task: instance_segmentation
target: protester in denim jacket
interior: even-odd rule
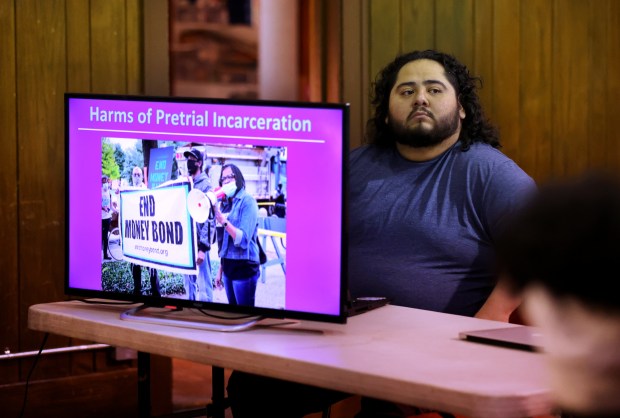
[[[256,287],[260,273],[259,252],[257,240],[258,212],[257,200],[245,190],[245,181],[242,173],[238,167],[231,164],[226,164],[222,168],[219,184],[227,195],[220,207],[215,205],[215,216],[217,222],[221,227],[219,255],[221,259],[221,273],[228,301],[232,305],[239,305],[254,306]]]

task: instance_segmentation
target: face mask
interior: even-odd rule
[[[197,165],[197,161],[192,160],[188,160],[187,163],[188,171],[190,174],[194,174],[196,171],[198,167]]]
[[[237,189],[235,180],[230,182],[222,186],[222,190],[226,195],[228,198],[232,197],[235,193]]]

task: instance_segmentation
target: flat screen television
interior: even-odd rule
[[[67,238],[65,292],[68,296],[91,298],[101,302],[113,301],[142,303],[144,307],[167,308],[176,311],[199,311],[228,317],[279,318],[345,323],[347,298],[346,245],[346,172],[348,149],[349,108],[347,104],[65,93],[66,164],[66,218]],[[189,288],[196,283],[199,221],[211,215],[209,205],[220,204],[218,190],[223,167],[231,164],[237,167],[245,180],[245,191],[255,199],[258,208],[257,237],[267,256],[267,262],[260,265],[254,306],[229,303],[226,291],[216,279],[220,264],[218,234],[214,234],[208,256],[212,271],[213,294],[210,300],[199,286],[193,297]],[[199,150],[214,193],[197,193],[188,170],[189,151]],[[142,316],[132,309],[123,319]],[[107,236],[108,248],[104,253],[104,241]],[[144,180],[134,182],[134,174]]]

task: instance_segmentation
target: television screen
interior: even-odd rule
[[[346,323],[347,288],[345,207],[349,104],[234,100],[65,93],[67,208],[67,271],[65,286],[66,295],[142,303],[148,306],[206,309],[276,318],[285,318]],[[258,242],[266,257],[260,263],[252,239]],[[244,278],[258,276],[254,289]],[[253,301],[242,295],[252,294]]]

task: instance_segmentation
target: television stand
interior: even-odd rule
[[[188,328],[211,331],[230,332],[242,331],[251,328],[264,318],[261,316],[249,316],[245,315],[241,316],[235,313],[217,312],[218,317],[199,314],[190,311],[191,309],[160,307],[155,307],[147,305],[142,305],[120,313],[120,319],[125,320]]]

